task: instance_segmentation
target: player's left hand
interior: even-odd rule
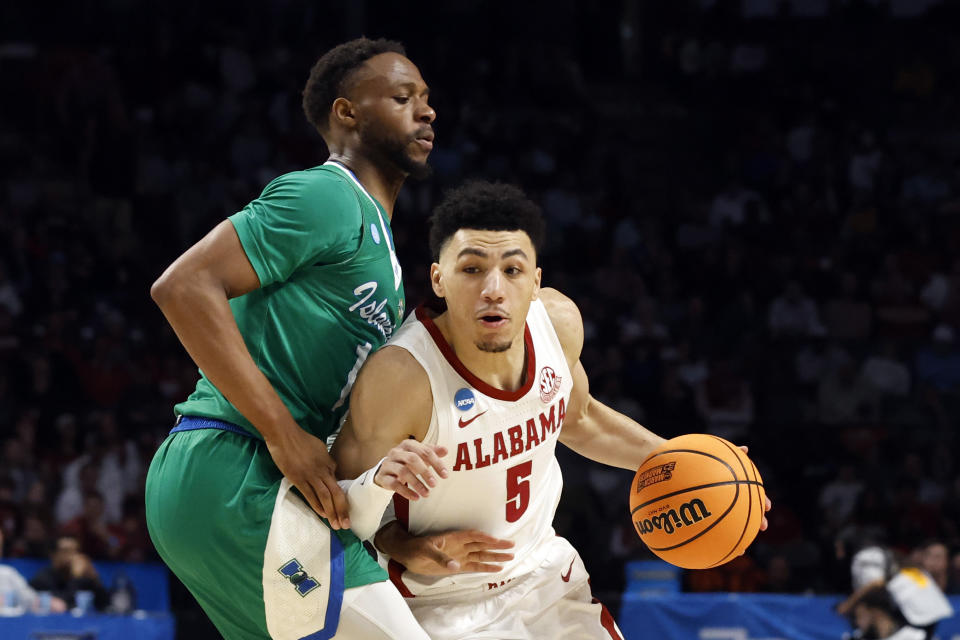
[[[403,530],[394,523],[388,525],[377,534],[375,545],[384,552],[413,572],[425,575],[448,575],[467,572],[481,572],[494,573],[502,570],[502,564],[513,559],[515,555],[506,551],[514,546],[513,541],[496,538],[479,530],[460,530],[420,536],[414,536]]]
[[[764,509],[765,513],[770,511],[772,507],[772,503],[768,495],[765,499],[765,507]],[[765,531],[768,527],[768,519],[764,516],[761,522],[760,529],[761,531]],[[740,445],[741,450],[745,453],[748,453],[748,446],[744,445]]]
[[[420,569],[411,569],[427,575],[440,575],[467,572],[499,572],[502,568],[501,563],[507,562],[513,559],[515,555],[501,551],[513,547],[513,542],[495,538],[479,531],[467,530],[424,536],[421,542],[420,550],[422,554],[418,559],[424,561],[416,563]]]

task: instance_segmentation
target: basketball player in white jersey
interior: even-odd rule
[[[888,635],[870,629],[875,626],[883,626],[883,615],[887,614],[897,625],[898,632],[905,640],[916,637],[920,640],[933,639],[938,623],[954,614],[952,606],[931,575],[919,566],[901,566],[893,552],[880,546],[870,545],[857,552],[853,557],[851,565],[851,575],[854,593],[837,607],[838,614],[851,616],[861,635],[852,637],[884,637]],[[873,620],[874,616],[882,618],[879,623]]]
[[[540,210],[517,189],[508,185],[473,182],[449,193],[431,220],[430,241],[435,260],[430,273],[433,290],[445,303],[445,309],[418,308],[386,346],[371,356],[359,374],[351,396],[351,414],[332,450],[342,477],[375,475],[377,462],[397,445],[409,447],[409,464],[391,484],[397,492],[373,541],[394,582],[431,639],[622,638],[610,614],[591,594],[588,573],[574,547],[554,533],[552,522],[562,489],[561,472],[554,453],[558,440],[589,459],[633,471],[663,439],[590,397],[588,380],[580,361],[584,327],[576,304],[556,290],[540,288],[541,273],[535,261],[545,232]],[[424,444],[435,447],[439,462],[423,452]],[[355,533],[360,526],[351,510]]]

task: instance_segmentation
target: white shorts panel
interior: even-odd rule
[[[556,640],[621,640],[622,636],[606,609],[592,598],[588,573],[576,550],[564,538],[556,537],[546,543],[546,560],[532,572],[501,584],[492,573],[485,590],[467,594],[460,592],[452,595],[408,598],[407,603],[432,640]]]
[[[345,590],[338,631],[332,640],[431,640],[416,620],[402,597],[389,581],[385,581]]]

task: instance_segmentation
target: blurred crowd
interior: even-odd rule
[[[431,19],[450,28],[435,34],[397,7],[339,8],[324,15],[314,4],[239,2],[229,17],[199,3],[174,9],[115,6],[107,19],[68,8],[63,27],[29,33],[36,7],[10,9],[0,50],[0,165],[0,523],[8,556],[47,557],[58,534],[69,534],[92,559],[155,560],[145,528],[142,495],[146,465],[173,422],[172,406],[191,392],[197,372],[148,296],[149,285],[175,256],[279,174],[323,162],[323,143],[302,117],[298,93],[316,56],[358,32],[401,38],[431,86],[438,135],[431,180],[404,187],[393,226],[411,308],[428,296],[426,218],[443,189],[473,175],[517,183],[541,204],[548,219],[548,242],[541,258],[545,286],[558,287],[579,303],[587,326],[583,360],[595,396],[667,437],[702,430],[748,445],[774,503],[769,526],[747,555],[721,569],[688,576],[687,589],[841,592],[849,588],[849,556],[868,539],[909,553],[937,543],[944,590],[960,590],[960,465],[956,432],[960,403],[960,135],[957,125],[959,52],[948,27],[957,10],[931,1],[913,16],[898,3],[818,3],[628,2],[613,16],[590,4],[569,0],[475,13],[472,2],[446,2]],[[626,514],[630,473],[600,468],[560,450],[567,485],[555,527],[580,549],[598,591],[620,589],[625,561],[647,557]],[[497,46],[474,34],[497,29]]]

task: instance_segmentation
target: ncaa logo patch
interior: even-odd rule
[[[539,379],[539,388],[541,400],[545,403],[549,403],[556,395],[559,390],[562,378],[556,375],[555,371],[550,367],[546,366],[541,369]]]
[[[380,233],[375,223],[371,223],[370,227],[372,239],[373,239],[374,243],[379,245],[381,241]]]
[[[457,391],[454,397],[454,404],[457,409],[464,412],[468,411],[474,407],[476,402],[475,396],[472,390],[468,388],[462,388]]]

